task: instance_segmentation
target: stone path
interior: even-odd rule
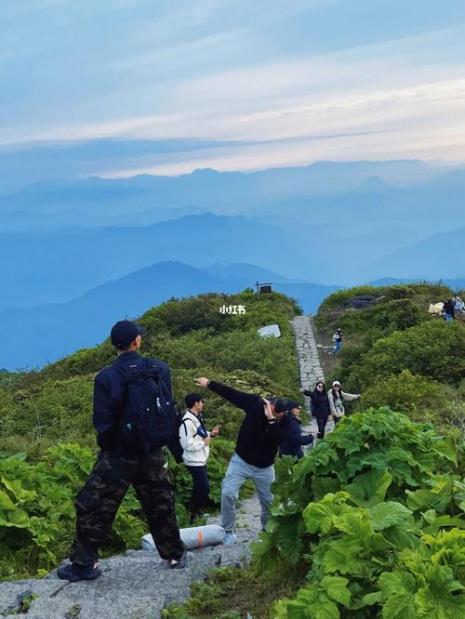
[[[250,560],[249,545],[258,535],[261,528],[259,501],[254,497],[242,502],[238,512],[236,533],[238,537],[236,545],[209,547],[189,552],[187,569],[171,570],[155,551],[133,550],[101,561],[103,575],[94,581],[73,583],[68,583],[58,579],[55,571],[43,579],[32,579],[0,583],[0,618],[16,619],[22,616],[28,619],[131,619],[156,619],[160,617],[161,610],[173,602],[184,602],[189,596],[192,582],[204,579],[211,568],[222,566],[239,566]],[[20,600],[35,596],[26,614],[19,612]],[[217,524],[219,518],[211,518],[208,523]]]
[[[297,316],[291,321],[295,335],[296,348],[300,371],[300,381],[302,386],[307,389],[312,389],[317,381],[324,380],[324,374],[320,363],[316,341],[313,328],[312,316]],[[308,398],[306,403],[308,404]]]
[[[294,331],[297,357],[300,371],[300,385],[306,389],[313,389],[316,382],[320,380],[324,380],[324,375],[320,361],[313,325],[313,318],[307,315],[295,317],[291,322]],[[302,427],[304,433],[319,431],[316,422],[313,418],[309,424]],[[310,410],[310,399],[305,396],[305,405],[308,411]],[[327,425],[326,432],[331,431],[335,425],[330,421]]]

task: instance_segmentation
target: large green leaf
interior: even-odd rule
[[[346,488],[356,503],[362,506],[375,504],[384,501],[388,489],[392,482],[392,475],[386,471],[381,471],[373,469],[365,473],[357,476],[351,482]]]
[[[12,501],[8,494],[4,491],[0,489],[0,510],[15,510],[16,508],[15,504]]]
[[[376,531],[381,531],[396,525],[407,524],[411,516],[411,511],[403,505],[397,502],[389,501],[390,502],[380,503],[369,508],[373,529]]]

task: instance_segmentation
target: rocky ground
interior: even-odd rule
[[[169,569],[166,562],[160,559],[156,551],[134,550],[101,561],[103,575],[94,581],[70,583],[58,579],[55,571],[43,579],[33,579],[0,583],[0,617],[12,619],[22,616],[32,619],[138,619],[156,619],[163,608],[173,602],[180,602],[188,598],[191,583],[205,578],[212,567],[242,565],[250,559],[249,543],[257,537],[261,527],[259,518],[260,510],[256,497],[243,501],[238,514],[237,541],[236,545],[209,547],[189,552],[187,568],[178,570]],[[219,518],[211,518],[208,522],[216,524]]]

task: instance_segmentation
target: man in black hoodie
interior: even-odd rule
[[[261,518],[262,527],[265,527],[268,516],[268,509],[272,500],[271,485],[274,480],[274,462],[279,446],[285,439],[290,429],[290,421],[286,414],[287,406],[283,399],[273,397],[267,400],[258,395],[241,392],[223,384],[201,377],[196,380],[196,384],[202,387],[207,387],[236,406],[244,410],[246,414],[239,431],[235,452],[231,460],[222,485],[221,515],[222,525],[226,532],[224,544],[234,544],[236,537],[234,531],[236,503],[240,489],[247,479],[253,480],[260,502],[262,511]]]

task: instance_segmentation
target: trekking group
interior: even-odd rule
[[[147,519],[150,532],[160,556],[171,569],[184,568],[187,562],[187,549],[181,538],[176,516],[173,490],[169,480],[163,447],[168,446],[178,462],[183,461],[192,477],[193,489],[189,507],[192,523],[211,505],[207,465],[211,441],[221,433],[220,424],[208,431],[203,416],[204,398],[198,391],[185,396],[185,414],[176,416],[169,366],[162,361],[141,356],[138,351],[141,345],[143,328],[127,319],[112,326],[110,339],[118,354],[114,363],[99,372],[94,382],[93,421],[100,449],[94,466],[84,486],[76,497],[76,531],[69,562],[58,569],[58,577],[68,581],[91,580],[101,575],[98,559],[99,549],[110,534],[117,511],[128,489],[132,485]],[[223,544],[235,544],[236,505],[240,489],[247,480],[253,480],[261,507],[261,526],[265,528],[272,499],[271,487],[274,480],[274,463],[277,455],[303,457],[303,446],[313,443],[315,435],[302,433],[300,417],[302,407],[297,402],[274,396],[264,397],[250,393],[245,393],[205,377],[195,380],[197,386],[217,394],[245,412],[238,434],[235,451],[229,463],[221,488],[221,523],[225,532]],[[340,382],[335,381],[327,394],[323,381],[318,381],[313,391],[302,390],[310,399],[311,411],[317,422],[319,438],[323,438],[327,422],[331,417],[336,424],[345,413],[344,402],[356,399],[361,396],[342,391]]]

